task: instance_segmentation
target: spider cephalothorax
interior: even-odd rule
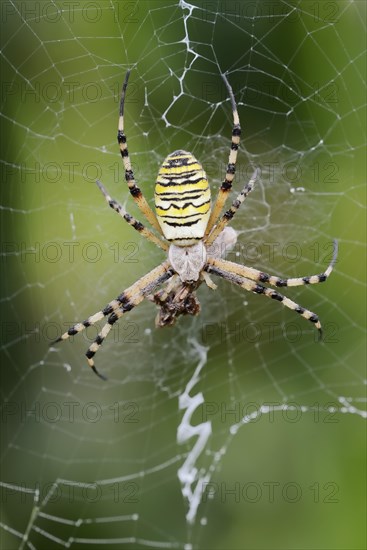
[[[324,282],[332,271],[337,255],[337,244],[335,240],[333,259],[326,271],[318,275],[285,279],[265,273],[256,269],[224,260],[225,252],[233,246],[237,238],[234,230],[227,226],[253,188],[257,175],[257,169],[224,215],[220,215],[234,179],[241,130],[237,108],[233,93],[226,76],[222,75],[231,103],[233,115],[232,139],[226,174],[212,209],[209,183],[201,165],[191,153],[181,150],[175,151],[166,158],[159,169],[155,187],[155,215],[136,183],[129,156],[124,128],[124,102],[130,71],[128,71],[123,85],[120,104],[118,132],[117,136],[125,171],[125,178],[132,197],[145,217],[156,232],[152,231],[126,212],[120,203],[111,198],[100,181],[96,181],[110,207],[137,231],[167,253],[167,259],[123,292],[99,311],[82,322],[76,324],[55,341],[62,341],[107,317],[107,321],[86,353],[88,364],[99,377],[105,379],[97,370],[94,363],[94,356],[112,328],[121,316],[135,307],[147,297],[160,307],[156,322],[157,326],[172,325],[180,315],[197,315],[201,309],[195,291],[203,282],[212,289],[216,288],[209,275],[215,275],[256,294],[261,294],[280,302],[314,324],[321,335],[321,325],[317,315],[284,296],[276,290],[263,286],[267,284],[274,287],[297,286]]]
[[[219,235],[214,243],[207,249],[201,242],[202,250],[198,245],[181,249],[181,255],[178,247],[174,248],[174,254],[172,251],[173,244],[168,251],[175,259],[175,253],[181,259],[176,266],[175,261],[171,261],[172,266],[175,267],[176,273],[170,280],[166,287],[158,291],[152,296],[148,296],[149,299],[158,305],[160,309],[156,318],[156,327],[172,326],[176,321],[180,315],[195,315],[199,314],[201,307],[196,292],[202,282],[204,282],[213,289],[216,288],[206,271],[202,271],[202,266],[198,272],[196,267],[201,263],[205,265],[208,253],[212,259],[219,259],[225,256],[228,252],[232,250],[237,240],[237,233],[230,227],[226,227]],[[196,269],[190,265],[186,269],[182,269],[182,265],[190,264],[190,256],[194,258],[198,257],[193,263]],[[201,262],[202,254],[205,256],[205,261]]]

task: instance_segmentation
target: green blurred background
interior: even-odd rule
[[[2,2],[2,309],[2,548],[121,547],[196,548],[200,549],[365,548],[365,224],[365,3],[206,1],[190,4],[164,1],[134,2]],[[152,200],[155,176],[165,155],[180,147],[192,151],[203,163],[214,190],[218,188],[227,161],[232,117],[220,73],[227,72],[238,103],[243,132],[236,183],[238,189],[258,164],[262,178],[233,225],[239,232],[239,245],[229,258],[287,277],[321,272],[329,261],[332,238],[339,240],[339,256],[335,271],[324,286],[287,291],[287,295],[318,314],[325,327],[325,342],[317,345],[312,327],[275,304],[220,283],[216,293],[201,288],[202,313],[196,318],[183,318],[173,329],[154,330],[154,307],[146,302],[124,319],[97,356],[97,365],[110,379],[104,384],[87,369],[84,355],[95,330],[51,350],[48,343],[73,323],[92,314],[163,259],[163,254],[110,212],[94,182],[99,176],[111,193],[133,214],[140,217],[127,192],[116,140],[119,91],[127,67],[132,69],[126,105],[126,129],[137,179],[147,198]],[[211,490],[205,491],[194,526],[186,524],[187,501],[183,498],[177,473],[196,440],[178,446],[175,436],[183,414],[177,401],[204,355],[207,360],[192,394],[202,391],[206,402],[193,415],[193,424],[211,420],[213,433],[195,466],[211,475]],[[277,408],[286,403],[296,410],[262,414],[232,434],[242,417],[265,404]]]

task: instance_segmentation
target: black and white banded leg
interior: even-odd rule
[[[334,247],[332,259],[327,269],[322,273],[315,275],[292,278],[283,278],[271,275],[256,269],[218,258],[207,257],[207,263],[211,266],[232,274],[247,278],[254,281],[268,284],[275,287],[292,287],[320,283],[325,282],[330,275],[337,260],[338,248],[337,240],[333,240]]]
[[[141,211],[152,226],[161,234],[163,234],[156,217],[142,193],[139,187],[137,186],[132,168],[127,146],[127,139],[124,130],[124,105],[127,86],[130,74],[130,70],[128,70],[126,74],[122,89],[120,104],[118,130],[117,137],[121,155],[125,170],[125,178],[132,196]]]
[[[237,156],[240,141],[241,129],[236,103],[232,89],[225,74],[223,74],[222,77],[226,86],[230,98],[233,115],[233,123],[231,147],[228,162],[225,178],[218,192],[216,201],[213,207],[208,223],[206,231],[206,235],[209,234],[216,222],[222,210],[228,195],[232,188],[232,183],[235,175]]]
[[[281,294],[277,291],[266,287],[254,281],[211,265],[206,265],[205,270],[212,274],[219,276],[228,281],[237,285],[246,290],[256,294],[263,295],[280,302],[286,307],[293,311],[294,311],[312,323],[318,329],[320,340],[322,337],[322,329],[321,324],[317,315],[309,310],[308,310]]]
[[[168,246],[163,240],[159,238],[151,231],[140,222],[132,216],[126,212],[122,205],[110,196],[100,180],[95,181],[103,194],[106,200],[110,207],[115,211],[130,225],[142,235],[155,244],[160,248],[164,250],[168,250]]]
[[[114,300],[113,300],[102,310],[89,317],[84,321],[76,324],[71,327],[61,336],[50,345],[66,340],[72,336],[78,334],[86,328],[95,324],[106,316],[109,316],[107,322],[89,348],[86,353],[89,365],[92,369],[100,378],[105,379],[105,377],[98,372],[94,364],[93,358],[115,322],[125,313],[131,310],[156,288],[171,278],[174,273],[168,261],[165,261],[124,291]]]
[[[257,178],[258,173],[258,169],[255,169],[254,173],[249,181],[244,187],[233,202],[229,210],[226,211],[211,232],[205,242],[206,246],[210,246],[215,240],[223,230],[226,226],[232,219],[242,204],[253,189]]]

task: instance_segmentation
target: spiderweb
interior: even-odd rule
[[[203,548],[364,548],[365,354],[364,272],[365,198],[365,2],[257,2],[208,0],[193,3],[161,1],[137,2],[2,2],[2,202],[2,447],[2,548]],[[239,240],[228,259],[286,277],[323,272],[331,258],[333,237],[339,240],[339,258],[331,278],[323,285],[284,291],[288,296],[319,315],[324,327],[324,342],[319,343],[310,323],[263,297],[250,295],[219,280],[216,292],[202,286],[199,293],[202,309],[199,317],[182,317],[174,328],[154,329],[155,307],[147,301],[123,318],[95,358],[98,369],[109,377],[104,384],[87,367],[84,354],[97,329],[93,327],[66,343],[50,348],[49,343],[75,322],[85,319],[164,259],[164,255],[109,210],[94,182],[99,176],[109,191],[131,213],[141,218],[128,195],[115,137],[120,86],[127,68],[132,68],[126,104],[126,129],[135,175],[147,198],[152,201],[154,180],[163,157],[181,147],[201,159],[215,193],[225,172],[231,136],[231,109],[221,77],[225,71],[236,95],[243,131],[235,187],[238,191],[258,165],[261,177],[233,223]]]

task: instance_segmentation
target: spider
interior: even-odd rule
[[[156,233],[126,212],[121,204],[112,198],[98,179],[97,184],[110,207],[138,232],[167,253],[167,259],[133,284],[101,310],[73,326],[52,343],[63,341],[107,317],[106,322],[86,352],[88,364],[97,376],[104,380],[105,376],[99,373],[94,362],[94,357],[115,323],[126,313],[131,310],[146,298],[157,304],[160,308],[155,324],[161,327],[174,324],[178,316],[186,314],[196,315],[201,309],[195,291],[204,282],[212,289],[216,288],[209,275],[215,275],[256,294],[265,296],[281,303],[315,325],[321,338],[322,330],[318,316],[273,289],[263,286],[267,284],[274,287],[297,286],[324,282],[331,273],[337,257],[337,243],[335,239],[333,258],[327,270],[318,275],[284,279],[247,266],[240,265],[224,259],[225,252],[235,244],[238,235],[231,227],[227,226],[253,188],[258,174],[257,168],[225,214],[220,216],[234,179],[241,132],[239,117],[233,92],[225,74],[222,75],[231,103],[233,115],[232,137],[229,158],[225,178],[219,189],[213,209],[211,205],[211,194],[206,174],[198,160],[189,152],[182,150],[175,151],[166,157],[159,170],[155,186],[155,215],[136,183],[130,160],[124,128],[124,103],[130,73],[129,69],[122,87],[117,138],[125,171],[125,179],[134,201]],[[153,292],[166,283],[165,287]]]

